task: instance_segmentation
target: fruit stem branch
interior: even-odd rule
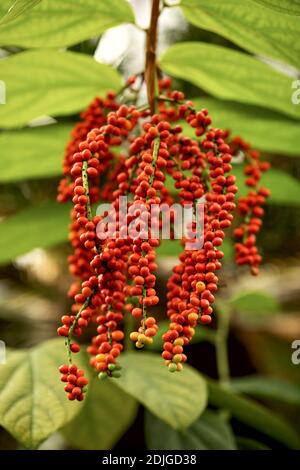
[[[186,101],[178,100],[174,100],[176,99],[163,95],[159,95],[157,98],[158,101],[163,101],[172,103],[180,105],[182,104],[186,105]],[[187,105],[187,109],[188,109],[193,112],[196,112],[195,108],[193,106],[189,105]]]
[[[159,8],[160,4],[160,0],[152,0],[152,5],[150,25],[147,31],[146,46],[146,54],[145,77],[145,81],[146,83],[148,100],[151,112],[151,114],[155,113],[156,75],[156,56],[157,38],[158,20],[160,12]]]
[[[150,186],[152,186],[154,178],[154,174],[155,172],[158,155],[160,147],[160,137],[156,137],[154,141],[153,155],[152,158],[152,166],[154,171],[152,175],[150,175],[149,182]]]
[[[76,315],[76,316],[69,330],[68,337],[67,335],[66,343],[68,351],[68,356],[69,362],[71,365],[72,361],[71,356],[71,351],[70,347],[72,335],[75,328],[83,310],[88,307],[90,301],[90,297],[88,297]]]
[[[88,175],[87,176],[88,162],[86,161],[83,162],[82,173],[82,178],[83,186],[85,190],[85,194],[88,200],[86,204],[87,219],[91,221],[93,217],[92,218],[92,213],[90,199],[89,194]]]

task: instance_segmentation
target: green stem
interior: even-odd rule
[[[159,136],[155,138],[154,142],[154,146],[152,160],[152,166],[154,170],[153,174],[149,176],[149,183],[151,187],[154,179],[154,175],[156,167],[156,164],[158,156],[160,145],[160,138]]]
[[[142,310],[143,319],[144,323],[147,318],[147,310],[143,302],[142,309]],[[146,288],[147,287],[143,286],[143,290],[142,294],[143,300],[146,296]],[[145,256],[145,254],[142,255]]]
[[[216,335],[215,348],[216,346],[216,355],[217,367],[219,379],[220,384],[225,388],[230,388],[230,371],[227,345],[229,332],[230,322],[230,314],[228,308],[222,307],[219,312],[218,323],[218,329]]]
[[[159,101],[164,101],[179,105],[186,105],[186,102],[181,100],[176,100],[173,98],[168,97],[164,95],[161,95],[156,98]],[[191,111],[196,112],[196,109],[192,106],[188,105],[187,108],[188,109]]]
[[[92,220],[92,212],[89,193],[88,174],[87,176],[88,162],[86,161],[83,162],[82,172],[82,176],[83,186],[85,190],[85,194],[88,199],[86,206],[86,208],[87,216],[88,220]]]
[[[148,103],[143,105],[142,105],[136,109],[140,112],[143,112],[149,109],[149,105]]]
[[[68,355],[69,363],[71,364],[72,362],[70,346],[71,342],[72,335],[75,328],[83,310],[88,307],[90,300],[91,297],[88,297],[76,315],[76,316],[69,330],[68,336],[66,340],[66,345],[68,349]]]
[[[206,186],[207,191],[210,192],[212,191],[212,188],[210,180],[210,173],[208,168],[204,168],[202,171],[202,174],[204,182]]]

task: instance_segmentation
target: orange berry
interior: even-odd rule
[[[119,330],[115,330],[117,331],[113,331],[111,335],[113,340],[116,341],[122,341],[124,337],[124,335],[123,331]]]
[[[155,325],[156,323],[156,321],[154,317],[149,317],[145,320],[145,324],[147,327],[151,327]]]
[[[156,332],[156,329],[154,328],[147,328],[145,331],[145,336],[150,337],[151,337],[155,336]]]

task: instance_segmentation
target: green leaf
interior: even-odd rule
[[[82,0],[43,0],[37,7],[12,22],[0,27],[0,44],[8,46],[19,46],[27,48],[40,47],[53,48],[64,47],[79,43],[92,37],[100,36],[107,29],[113,27],[119,24],[134,22],[134,15],[129,3],[125,0]],[[5,13],[11,4],[11,0],[1,0],[0,15]]]
[[[145,431],[147,448],[151,450],[235,450],[236,448],[231,428],[229,424],[221,417],[219,413],[210,410],[206,410],[197,421],[196,421],[188,428],[184,430],[175,430],[150,413],[146,411],[145,420]]]
[[[300,0],[251,0],[254,2],[262,5],[266,7],[267,8],[275,10],[286,14],[299,16],[300,14]]]
[[[0,147],[5,149],[0,161],[0,182],[5,183],[28,179],[40,178],[54,176],[61,174],[62,160],[65,145],[68,140],[72,126],[69,124],[53,124],[51,125],[43,126],[11,131],[7,131],[0,133]]]
[[[234,390],[262,399],[270,399],[287,403],[299,406],[300,404],[300,388],[284,380],[276,378],[260,376],[254,376],[247,376],[233,379],[231,383]]]
[[[101,381],[97,378],[94,378],[89,385],[87,395],[84,401],[84,405],[79,414],[61,431],[69,444],[75,447],[86,450],[107,450],[112,448],[127,429],[135,418],[138,405],[137,401],[115,386],[113,382],[109,380],[105,382]]]
[[[6,3],[10,3],[11,5],[8,11],[7,12],[0,21],[0,27],[2,26],[1,25],[9,22],[12,21],[32,8],[38,4],[42,0],[16,0],[11,4],[11,0],[8,0],[10,1]]]
[[[122,377],[114,383],[123,390],[138,400],[149,410],[155,415],[175,429],[181,429],[187,427],[200,416],[206,406],[207,398],[206,385],[204,380],[201,375],[190,366],[186,365],[181,373],[170,373],[165,365],[163,360],[159,355],[143,352],[137,353],[127,353],[122,356],[120,361],[123,367],[122,372]]]
[[[54,245],[67,240],[68,222],[68,215],[71,208],[67,205],[60,205],[53,201],[48,201],[36,206],[27,208],[1,222],[0,259],[1,264],[5,263],[37,247],[44,248]]]
[[[238,447],[239,450],[272,450],[264,444],[255,440],[248,438],[237,436],[236,435],[236,440]]]
[[[207,92],[219,98],[273,109],[292,117],[300,118],[300,107],[293,105],[291,99],[292,79],[274,70],[266,64],[244,53],[216,45],[198,42],[184,42],[184,43],[172,45],[163,55],[160,60],[160,66],[168,73],[176,77],[186,80],[203,89]]]
[[[272,169],[263,174],[261,184],[271,190],[271,195],[267,202],[271,204],[294,205],[299,205],[300,201],[300,184],[298,180],[290,175],[280,170]],[[239,164],[233,167],[233,172],[237,178],[237,184],[239,188],[238,196],[248,194],[249,188],[244,183],[245,177],[243,173],[243,169]]]
[[[258,107],[231,102],[226,102],[210,98],[203,98],[194,100],[196,109],[207,108],[213,120],[213,126],[231,130],[233,135],[239,135],[250,142],[255,148],[272,153],[282,153],[287,155],[300,157],[299,122],[272,111]],[[194,130],[183,121],[184,133],[194,137]]]
[[[256,290],[257,291],[242,291],[232,297],[229,301],[232,307],[238,311],[252,313],[256,314],[265,313],[272,313],[277,312],[281,309],[275,297],[267,293],[269,292]]]
[[[225,2],[221,0],[208,1],[204,0],[182,0],[181,4],[184,13],[189,22],[201,28],[218,34],[237,44],[242,48],[255,54],[262,55],[278,59],[299,68],[300,47],[300,43],[298,39],[300,34],[300,24],[297,17],[289,16],[288,17],[274,11],[267,10],[258,4],[254,5],[252,1],[248,0],[228,0]]]
[[[0,366],[0,423],[23,447],[31,449],[36,448],[53,433],[72,419],[81,408],[81,403],[68,402],[65,391],[59,377],[58,366],[65,361],[66,352],[63,339],[54,339],[28,350],[9,354],[7,363]],[[76,364],[81,365],[79,356]]]
[[[165,240],[161,240],[160,246],[156,249],[157,256],[166,257],[177,257],[182,253],[183,249],[184,249],[180,239],[171,240],[163,239]]]
[[[114,89],[118,90],[121,86],[121,78],[117,72],[107,65],[98,63],[92,58],[83,54],[72,52],[61,52],[50,50],[35,50],[22,52],[1,60],[1,79],[6,83],[7,97],[7,103],[0,107],[0,127],[9,128],[21,126],[42,115],[66,115],[83,109],[95,96],[103,94],[109,89]]]
[[[180,240],[172,240],[162,239],[159,246],[156,250],[157,256],[164,257],[178,257],[182,253],[184,248]],[[225,239],[222,246],[222,250],[225,255],[225,259],[229,259],[232,257],[233,249],[233,245],[229,239]],[[173,183],[169,181],[172,186],[173,186]]]
[[[218,385],[215,381],[210,379],[207,381],[209,396],[209,403],[213,406],[226,409],[231,413],[234,418],[262,433],[286,445],[287,447],[297,449],[300,447],[300,438],[288,423],[282,418],[262,406],[247,398],[240,396],[236,393]]]

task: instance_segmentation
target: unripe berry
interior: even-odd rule
[[[170,372],[175,372],[177,369],[177,365],[174,363],[170,363],[168,367],[168,368]]]

